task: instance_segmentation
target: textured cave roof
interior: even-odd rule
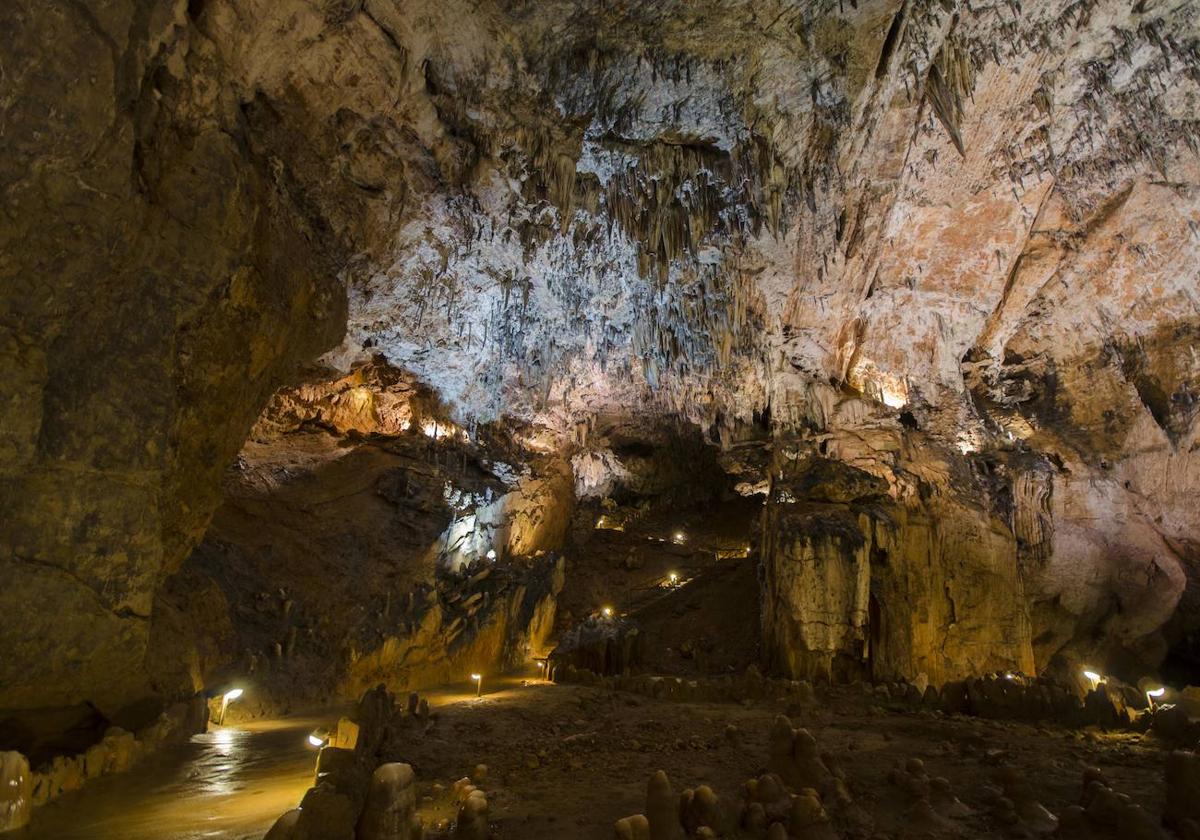
[[[882,416],[906,407],[948,444],[972,450],[995,436],[1031,437],[1053,425],[1055,447],[1116,452],[1132,428],[1148,418],[1178,445],[1192,430],[1197,373],[1176,342],[1197,329],[1197,15],[1194,3],[1038,3],[1034,4],[848,3],[392,3],[213,5],[198,22],[238,81],[248,122],[264,135],[285,131],[311,136],[274,145],[289,176],[300,181],[346,243],[350,309],[346,338],[325,360],[343,370],[374,353],[432,383],[464,422],[510,415],[565,431],[592,414],[620,409],[676,412],[707,427],[748,419],[769,405],[776,423],[830,425],[829,402],[860,394]]]

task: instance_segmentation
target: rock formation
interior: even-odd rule
[[[1200,10],[1195,1],[1040,0],[1028,4],[889,0],[741,3],[476,0],[54,0],[3,4],[0,255],[0,510],[0,718],[89,705],[107,722],[137,729],[164,707],[227,679],[313,658],[323,694],[349,696],[386,677],[395,687],[526,654],[549,638],[562,570],[544,556],[567,538],[575,500],[654,490],[644,444],[679,423],[715,449],[739,492],[764,495],[762,632],[769,666],[791,678],[953,681],[997,671],[1067,675],[1089,662],[1126,680],[1200,663],[1197,598],[1200,207]],[[324,584],[352,568],[362,591]],[[510,571],[487,572],[492,550]]]

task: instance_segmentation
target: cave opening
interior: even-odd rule
[[[0,4],[0,289],[0,836],[37,840],[380,840],[1015,837],[1200,837],[1200,362],[1200,185],[1197,3],[1030,2],[1013,15],[957,2],[369,0],[49,0]]]

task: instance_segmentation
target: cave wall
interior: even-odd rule
[[[1084,475],[1016,443],[967,455],[941,447],[928,434],[899,422],[849,426],[861,409],[856,400],[831,396],[826,402],[835,431],[777,442],[762,530],[764,573],[764,633],[769,661],[786,671],[810,677],[850,679],[869,674],[885,679],[922,673],[935,682],[1000,671],[1064,674],[1085,665],[1132,679],[1157,671],[1173,646],[1194,632],[1195,615],[1179,606],[1194,575],[1193,555],[1164,539],[1155,524],[1145,520],[1125,488]]]
[[[780,449],[795,437],[879,478],[904,527],[886,538],[953,571],[1007,567],[995,533],[1012,534],[1038,668],[1065,654],[1152,663],[1192,631],[1171,616],[1197,566],[1197,273],[1200,268],[1200,162],[1196,157],[1200,8],[1186,3],[1044,0],[1020,8],[923,0],[735,5],[657,0],[633,4],[356,0],[112,0],[7,4],[0,14],[7,87],[2,109],[0,367],[8,386],[0,411],[0,562],[5,638],[13,652],[0,666],[0,708],[91,702],[110,710],[150,690],[143,655],[156,591],[196,545],[220,500],[221,479],[270,394],[316,356],[343,374],[376,354],[434,386],[458,428],[513,417],[551,453],[605,413],[694,422],[708,439],[735,449],[745,427],[766,428]],[[1015,505],[979,504],[982,486],[1018,497]],[[363,408],[339,391],[345,429]],[[1000,617],[1015,629],[1018,607],[1005,602]]]
[[[0,708],[66,705],[86,700],[111,713],[149,690],[143,663],[155,590],[198,540],[219,500],[220,475],[241,445],[262,406],[299,360],[310,358],[339,339],[345,318],[345,296],[336,278],[334,243],[249,138],[245,123],[206,45],[196,37],[183,3],[9,3],[0,11],[6,86],[2,117],[5,152],[0,167],[5,210],[0,225],[0,372],[6,383],[0,414],[0,573],[5,655],[0,666]]]
[[[890,680],[924,675],[932,683],[1006,670],[1035,673],[1029,600],[1012,526],[985,503],[967,507],[958,496],[927,494],[896,503],[880,476],[805,452],[777,466],[777,477],[763,515],[763,628],[768,664],[796,678],[844,681],[861,679]]]

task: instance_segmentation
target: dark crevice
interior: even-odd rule
[[[902,3],[900,8],[893,18],[883,43],[880,56],[875,71],[875,79],[882,79],[886,74],[896,47],[904,21],[905,9]]]

